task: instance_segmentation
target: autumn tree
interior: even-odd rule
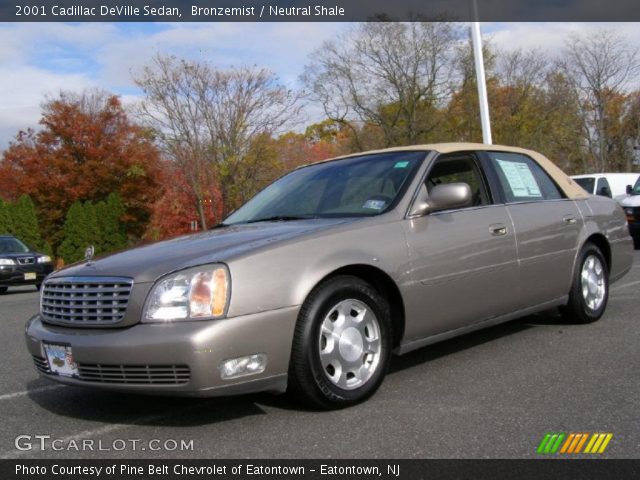
[[[640,50],[636,47],[631,46],[627,39],[613,30],[601,30],[582,35],[574,34],[567,40],[562,62],[565,69],[567,78],[571,80],[573,87],[581,102],[583,123],[583,134],[593,162],[592,168],[599,172],[610,170],[622,156],[624,165],[630,165],[633,158],[633,143],[629,139],[619,138],[622,133],[620,128],[618,115],[622,113],[620,102],[627,93],[632,81],[637,80],[640,69]]]
[[[437,129],[443,120],[441,109],[449,99],[455,50],[460,32],[457,24],[449,22],[375,22],[359,24],[336,39],[327,41],[311,55],[311,61],[305,68],[302,78],[313,99],[322,106],[327,117],[357,131],[357,123],[374,126],[383,134],[377,145],[364,144],[359,136],[359,148],[413,144],[435,139]]]
[[[40,130],[21,131],[0,159],[0,191],[7,200],[15,200],[22,194],[28,194],[36,205],[44,238],[58,246],[62,240],[66,212],[75,201],[99,201],[105,199],[112,191],[120,194],[124,207],[123,221],[127,232],[133,238],[141,237],[150,214],[150,206],[158,192],[159,153],[148,130],[131,122],[117,97],[100,91],[91,91],[80,94],[64,93],[44,103]]]
[[[276,133],[299,113],[298,95],[281,84],[273,73],[265,69],[245,67],[222,69],[204,62],[187,61],[168,56],[158,55],[148,67],[135,79],[145,96],[140,115],[153,129],[165,152],[180,170],[187,182],[189,196],[204,229],[208,225],[205,206],[213,197],[216,190],[220,192],[223,215],[237,206],[235,200],[238,191],[247,189],[242,183],[248,155],[258,139]],[[261,162],[249,168],[260,169],[268,165]],[[265,173],[252,172],[261,175]]]

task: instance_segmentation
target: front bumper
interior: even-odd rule
[[[31,264],[29,265],[0,266],[0,286],[12,286],[27,285],[40,284],[44,281],[45,277],[53,271],[53,264]],[[35,273],[37,278],[26,280],[24,275],[30,273]]]
[[[227,319],[208,321],[178,322],[166,324],[139,324],[119,329],[90,329],[53,326],[42,322],[39,316],[34,317],[27,323],[26,334],[27,346],[40,373],[60,383],[122,391],[168,395],[201,396],[227,395],[260,391],[285,391],[294,327],[300,307],[288,307],[282,309]],[[226,380],[221,379],[219,367],[222,361],[256,353],[268,354],[266,368],[263,373]],[[67,377],[51,374],[42,342],[72,346],[73,360],[79,365],[80,377]],[[160,371],[166,377],[168,371],[179,372],[172,383],[158,383],[153,380],[153,373],[144,376],[141,372]],[[107,372],[104,378],[96,379],[96,372]],[[92,373],[88,376],[82,373],[87,371]],[[138,372],[131,375],[127,372]]]

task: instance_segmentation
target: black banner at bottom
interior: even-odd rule
[[[287,460],[191,460],[66,460],[0,460],[0,479],[58,479],[63,480],[108,479],[205,479],[225,480],[256,479],[303,479],[307,480],[350,479],[449,480],[542,479],[625,479],[640,478],[640,460],[569,459],[515,460]]]

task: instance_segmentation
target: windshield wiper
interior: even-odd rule
[[[277,215],[275,216],[267,217],[250,220],[241,223],[249,224],[251,223],[274,221],[284,221],[305,220],[307,219],[318,218],[314,216],[303,216],[281,215]]]

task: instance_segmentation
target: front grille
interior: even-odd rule
[[[86,364],[78,363],[78,369],[79,375],[78,379],[82,381],[101,383],[140,385],[179,385],[188,383],[190,379],[190,368],[185,365],[116,365]],[[35,367],[40,373],[51,374],[47,359],[33,355]]]
[[[18,257],[17,260],[18,264],[23,265],[30,265],[35,263],[35,258],[33,257]]]
[[[78,364],[78,367],[80,380],[103,383],[145,384],[162,385],[177,385],[187,383],[190,379],[190,370],[188,366],[182,365],[167,365],[163,366],[151,365],[143,365],[139,366],[131,365]]]
[[[126,311],[133,282],[131,278],[117,277],[61,277],[48,280],[43,284],[41,299],[41,315],[46,322],[64,325],[83,326],[97,326],[118,324],[123,319]]]
[[[47,360],[41,357],[33,355],[33,358],[36,369],[41,373],[45,374],[49,374],[50,373],[50,369]]]

